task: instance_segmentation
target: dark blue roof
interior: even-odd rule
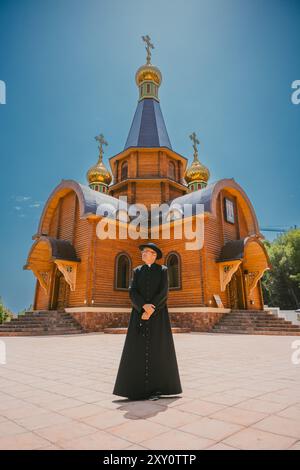
[[[159,102],[152,98],[145,98],[138,103],[132,123],[124,149],[125,150],[130,147],[166,147],[172,149],[161,110]]]

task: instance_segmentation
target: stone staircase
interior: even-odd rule
[[[214,325],[210,331],[214,333],[244,334],[261,335],[287,335],[300,336],[300,326],[294,324],[290,321],[285,320],[284,318],[278,317],[270,312],[266,311],[244,310],[232,310],[231,312],[224,315],[219,322]]]
[[[10,321],[0,324],[0,336],[29,336],[52,335],[80,334],[85,332],[79,323],[68,313],[55,311],[51,310],[52,311],[29,311]]]
[[[127,332],[127,328],[123,327],[113,327],[111,328],[106,328],[104,329],[104,333],[111,334],[126,334]],[[190,333],[190,328],[175,327],[171,327],[172,333]]]

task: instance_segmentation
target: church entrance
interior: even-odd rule
[[[228,285],[228,289],[230,302],[230,309],[240,309],[242,310],[247,308],[246,304],[245,285],[244,287],[243,269],[240,265],[238,269],[234,274],[231,279]]]
[[[53,310],[64,310],[64,309],[67,305],[68,298],[69,292],[69,286],[60,270],[56,268],[54,276],[53,291],[50,309]]]

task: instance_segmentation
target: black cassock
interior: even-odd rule
[[[134,269],[129,288],[129,293],[133,306],[117,375],[114,387],[113,394],[134,399],[141,399],[146,398],[156,392],[166,395],[180,394],[182,391],[173,339],[167,304],[169,282],[167,266],[153,263],[150,267],[146,264],[140,265]],[[142,320],[141,317],[144,311],[143,306],[146,302],[155,305],[155,310],[148,320]]]

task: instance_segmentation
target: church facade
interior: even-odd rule
[[[106,144],[103,135],[98,136],[99,152],[98,162],[87,171],[87,185],[71,180],[62,180],[53,190],[44,207],[24,269],[32,271],[36,279],[33,309],[67,311],[89,331],[101,331],[105,328],[127,326],[131,310],[128,290],[133,268],[142,262],[138,245],[145,241],[153,241],[159,245],[164,256],[159,262],[168,266],[169,280],[169,292],[168,305],[171,322],[177,326],[187,326],[196,331],[208,331],[224,314],[234,310],[263,310],[261,279],[265,271],[271,267],[253,206],[243,189],[233,178],[209,182],[210,174],[208,168],[199,161],[196,133],[189,136],[193,142],[194,155],[192,163],[172,148],[161,109],[158,93],[162,80],[161,71],[151,63],[150,42],[147,46],[147,62],[137,70],[135,78],[139,91],[138,103],[124,148],[120,153],[109,158],[110,170],[103,164],[103,149]],[[141,238],[119,236],[126,231],[133,220],[126,209],[130,206],[140,204],[150,210],[153,204],[163,204],[166,218],[159,214],[151,227],[144,224],[140,231]],[[184,218],[197,230],[197,207],[203,207],[201,215],[203,245],[197,249],[186,249],[188,238],[176,236]],[[116,237],[99,238],[98,228],[108,217]],[[185,204],[192,209],[188,216],[183,215]],[[165,237],[166,227],[170,230]]]

